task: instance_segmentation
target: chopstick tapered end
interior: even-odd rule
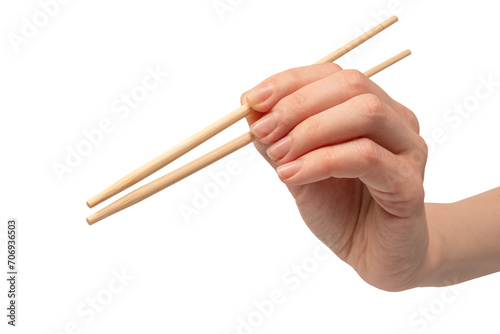
[[[92,208],[101,203],[105,200],[108,199],[100,194],[98,194],[87,201],[86,203],[89,208]]]
[[[96,223],[102,219],[98,217],[96,217],[96,214],[94,214],[86,218],[87,223],[91,226],[92,225]]]

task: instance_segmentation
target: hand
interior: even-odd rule
[[[429,240],[424,203],[423,177],[428,148],[419,133],[418,121],[411,111],[387,95],[380,87],[356,70],[342,70],[338,65],[329,63],[293,69],[272,76],[242,96],[242,103],[248,102],[254,111],[247,119],[256,138],[255,146],[274,168],[293,196],[304,220],[313,233],[343,260],[353,267],[366,282],[381,289],[393,292],[415,287],[424,271]]]

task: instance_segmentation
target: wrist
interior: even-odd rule
[[[428,244],[426,253],[423,261],[416,275],[415,287],[419,287],[442,286],[450,284],[445,281],[443,271],[445,263],[444,258],[444,239],[439,227],[439,222],[443,219],[445,219],[446,213],[449,208],[449,204],[425,204],[426,216],[428,231]]]

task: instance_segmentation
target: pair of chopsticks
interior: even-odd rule
[[[119,193],[154,173],[235,123],[248,115],[253,111],[248,104],[244,104],[236,110],[167,151],[113,184],[94,197],[87,201],[87,205],[91,208]],[[88,217],[87,222],[91,225],[105,218],[145,199],[232,153],[254,141],[253,133],[249,132],[174,171],[167,174],[133,191],[104,208]],[[314,64],[333,62],[398,21],[395,15],[347,44],[318,61]],[[368,77],[372,76],[411,54],[409,49],[363,73]]]

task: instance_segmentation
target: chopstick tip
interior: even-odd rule
[[[100,194],[93,197],[86,201],[87,206],[90,208],[92,208],[99,204],[104,200],[102,196],[101,197]]]
[[[95,218],[95,214],[92,215],[86,218],[86,220],[89,226],[91,226],[100,220]]]

